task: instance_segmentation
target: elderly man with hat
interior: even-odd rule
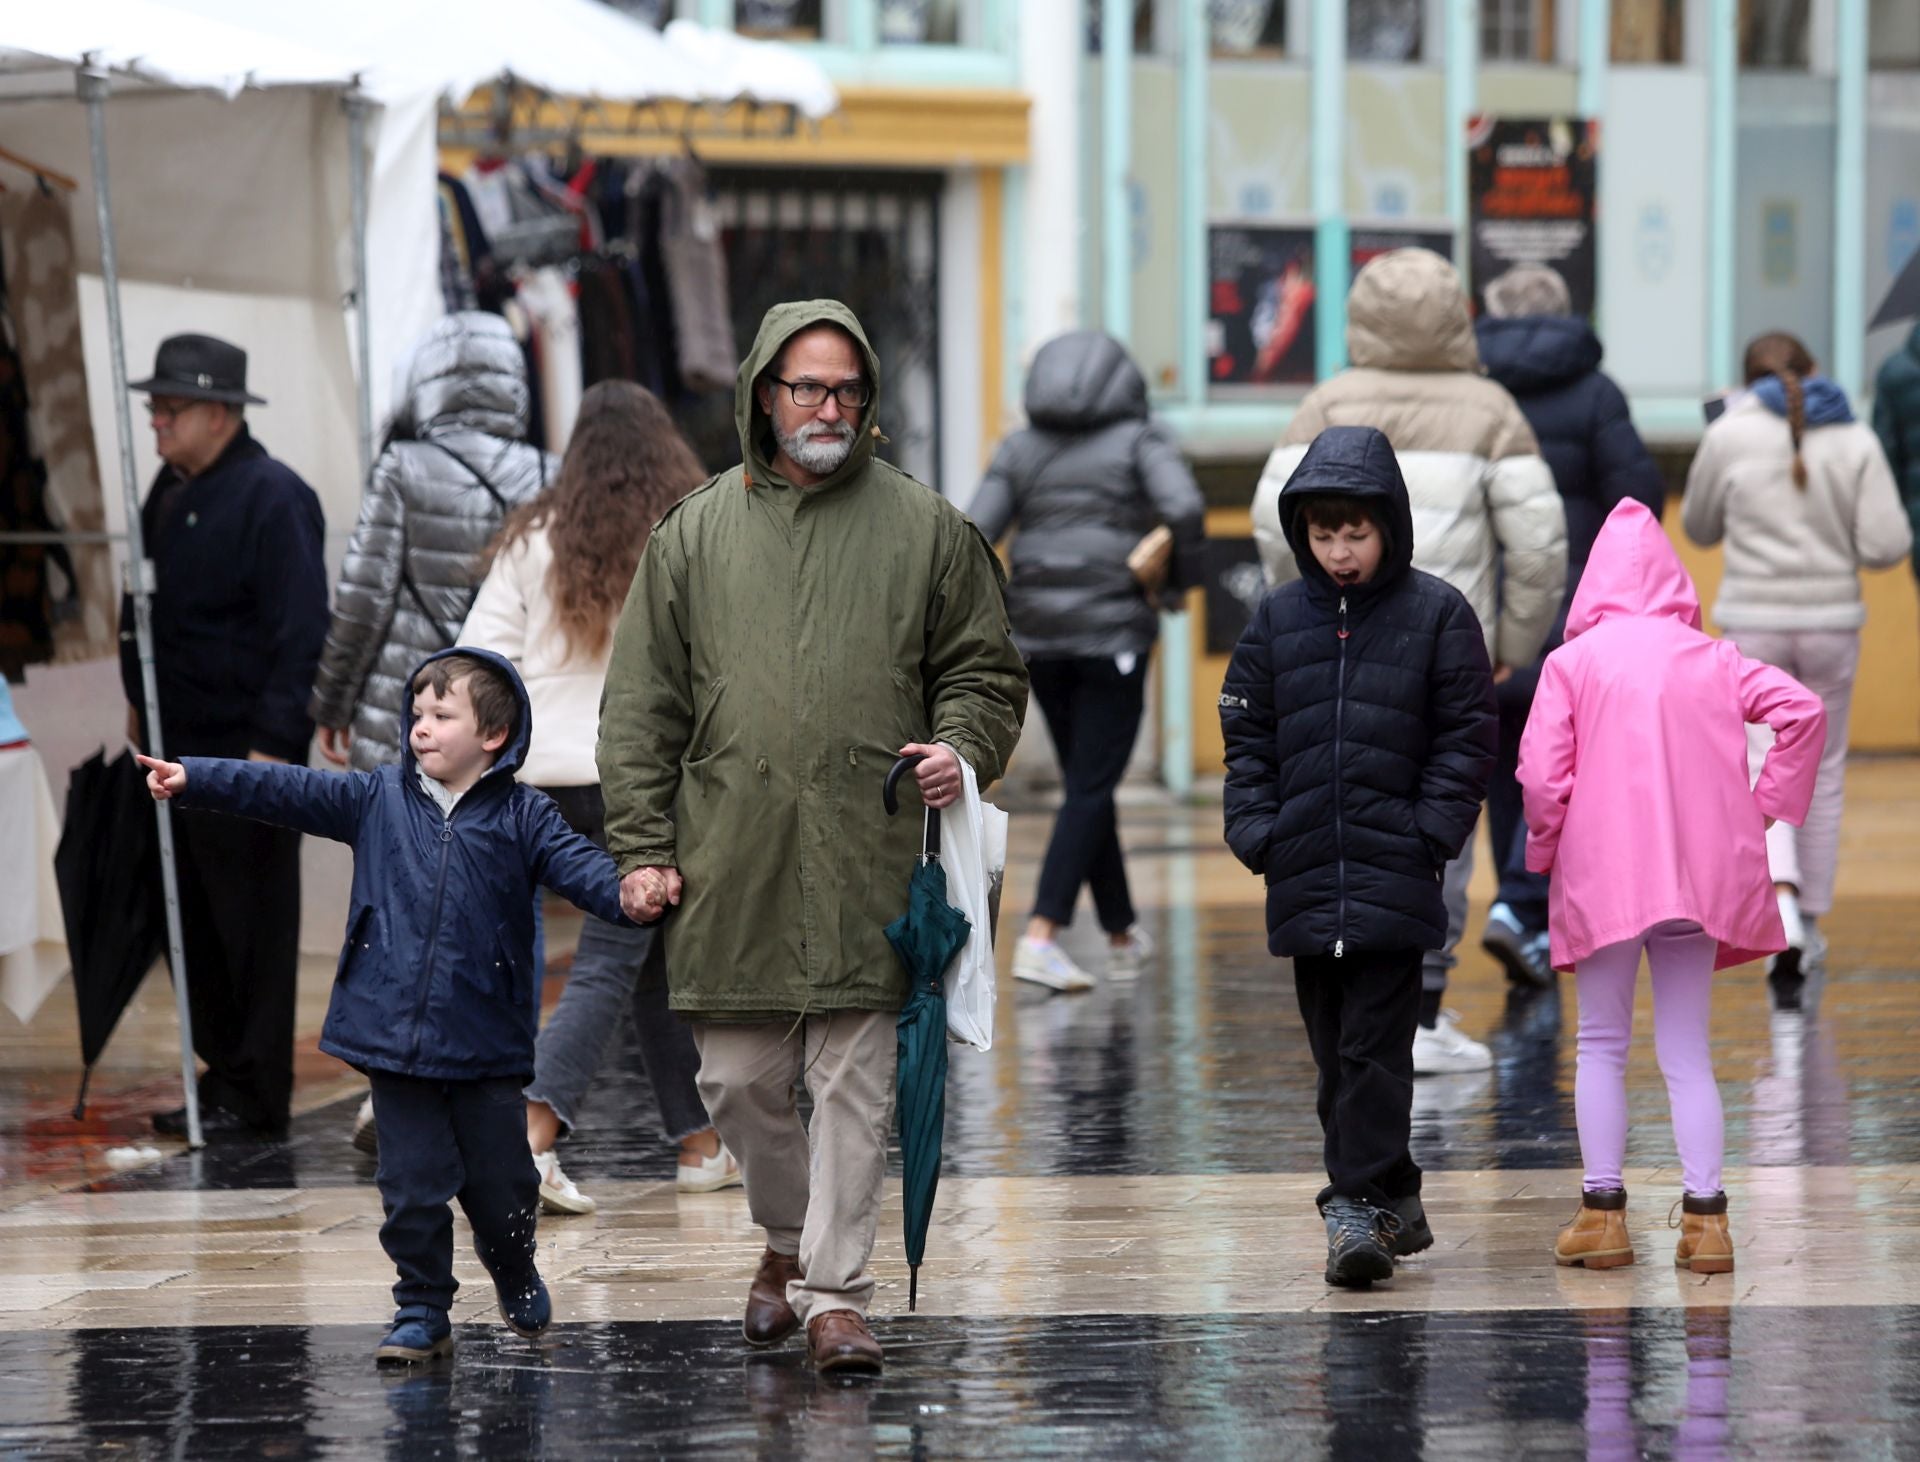
[[[152,623],[161,730],[166,753],[305,763],[314,728],[305,707],[329,621],[321,507],[313,490],[250,435],[244,405],[266,403],[246,390],[246,353],[234,345],[203,335],[178,335],[161,342],[152,377],[129,386],[146,393],[161,469],[142,510],[143,540],[155,570]],[[298,834],[240,819],[191,810],[175,814],[176,861],[195,1048],[205,1067],[199,1085],[203,1128],[210,1137],[279,1136],[289,1118],[300,896]],[[130,602],[122,601],[121,664],[131,737],[152,750]],[[184,1131],[184,1110],[156,1114],[154,1127],[169,1135]]]

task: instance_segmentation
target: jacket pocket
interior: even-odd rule
[[[521,949],[513,936],[511,924],[503,921],[496,929],[491,944],[491,958],[461,960],[458,965],[460,981],[488,998],[509,1005],[516,1005],[523,989],[531,990],[531,949]]]
[[[354,967],[365,963],[371,957],[376,934],[376,914],[373,905],[364,905],[352,915],[336,969],[336,983],[345,983]]]
[[[923,688],[918,682],[896,666],[889,666],[889,679],[893,690],[892,707],[896,723],[891,729],[899,733],[899,744],[927,741],[931,734],[930,717]]]
[[[721,713],[728,681],[728,677],[720,676],[711,682],[697,711],[682,762],[684,770],[696,770],[727,749],[730,742]]]

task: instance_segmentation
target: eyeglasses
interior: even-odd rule
[[[195,400],[170,399],[149,399],[146,405],[146,411],[151,420],[175,420],[194,407],[205,403]]]
[[[815,381],[790,382],[776,377],[768,377],[773,383],[787,388],[795,405],[803,409],[815,409],[823,405],[829,394],[833,395],[841,407],[850,410],[860,410],[868,404],[871,394],[870,388],[865,381],[848,382],[832,388]]]

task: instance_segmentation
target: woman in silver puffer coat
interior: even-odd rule
[[[478,589],[481,554],[508,512],[543,489],[554,466],[549,456],[524,440],[529,422],[529,390],[521,349],[501,316],[465,311],[438,322],[414,350],[398,418],[408,423],[404,439],[390,440],[376,463],[345,558],[310,706],[327,759],[365,770],[398,760],[406,723],[406,677],[426,655],[454,644]]]

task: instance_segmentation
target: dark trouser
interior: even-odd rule
[[[1489,828],[1498,876],[1498,900],[1507,904],[1526,931],[1535,932],[1547,928],[1549,876],[1529,871],[1525,864],[1527,830],[1524,821],[1522,792],[1516,776],[1521,739],[1531,707],[1531,696],[1524,700],[1502,696],[1499,705],[1499,747],[1487,799]]]
[[[700,1060],[690,1026],[669,1009],[664,945],[655,926],[638,929],[611,925],[587,915],[575,952],[569,978],[537,1041],[535,1078],[524,1094],[551,1107],[567,1132],[573,1129],[613,1037],[631,1012],[641,1059],[654,1092],[665,1137],[675,1144],[712,1126],[695,1084]],[[604,805],[598,786],[546,788],[573,829],[604,847]]]
[[[1090,885],[1100,926],[1111,935],[1126,932],[1135,921],[1118,834],[1114,795],[1131,756],[1143,711],[1144,659],[1125,675],[1111,659],[1037,660],[1029,665],[1033,695],[1042,708],[1062,769],[1066,797],[1055,823],[1041,869],[1033,914],[1061,925],[1070,925],[1081,885]]]
[[[447,1312],[458,1285],[453,1274],[453,1221],[449,1203],[457,1198],[471,1225],[476,1254],[491,1275],[511,1281],[534,1271],[539,1181],[526,1140],[521,1080],[437,1081],[369,1071],[379,1135],[377,1181],[385,1215],[379,1240],[399,1273],[392,1292],[399,1308]]]
[[[1422,1174],[1409,1152],[1413,1075],[1412,1047],[1421,994],[1421,954],[1419,949],[1350,952],[1343,957],[1298,955],[1293,962],[1298,1001],[1318,1071],[1317,1109],[1324,1134],[1324,1157],[1330,1183],[1315,1199],[1319,1205],[1336,1196],[1361,1199],[1382,1207],[1420,1191]]]
[[[290,1113],[300,906],[300,834],[248,820],[201,810],[183,810],[173,816],[183,941],[195,1052],[207,1066],[198,1087],[201,1104],[224,1107],[260,1129],[284,1130]]]

